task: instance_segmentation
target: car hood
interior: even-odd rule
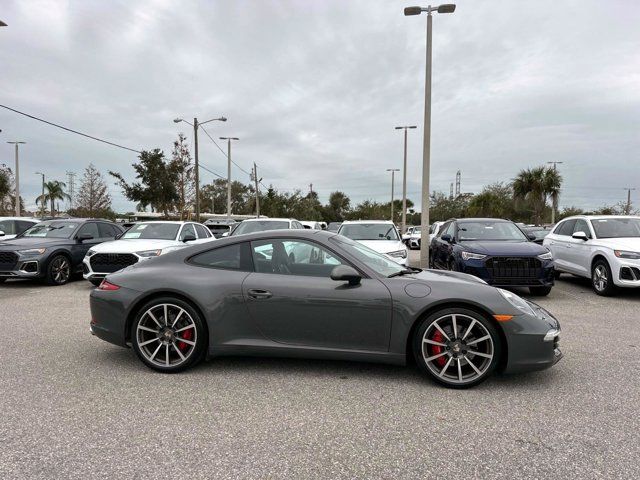
[[[148,250],[161,249],[174,246],[183,245],[183,242],[179,242],[174,240],[144,239],[122,239],[114,241],[106,242],[96,245],[91,248],[95,253],[131,253]]]
[[[8,240],[0,241],[0,250],[4,251],[28,249],[29,248],[50,247],[60,245],[70,244],[74,241],[69,239],[38,237],[19,237]]]
[[[366,246],[379,253],[383,253],[384,254],[392,252],[406,249],[405,245],[401,241],[391,240],[356,240],[360,243]]]
[[[640,252],[640,238],[606,238],[604,239],[598,239],[591,241],[595,244],[617,250],[625,250],[629,251]]]
[[[491,256],[536,256],[548,252],[548,249],[538,244],[530,242],[488,241],[463,241],[458,243],[463,249],[472,252],[479,253]]]

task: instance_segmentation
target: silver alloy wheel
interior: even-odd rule
[[[69,262],[65,256],[59,256],[52,261],[51,267],[52,277],[56,284],[60,284],[65,283],[69,279],[70,273],[70,266]]]
[[[152,306],[141,315],[136,330],[136,340],[139,350],[149,362],[162,367],[173,367],[181,364],[188,360],[194,352],[197,341],[197,330],[195,322],[189,313],[183,308],[174,304],[163,303]]]
[[[593,283],[595,289],[600,292],[604,291],[607,287],[608,281],[607,268],[601,264],[596,266],[594,270]]]
[[[457,384],[465,384],[473,382],[484,375],[490,367],[494,356],[495,350],[491,335],[485,326],[475,318],[462,314],[447,314],[433,321],[427,328],[422,338],[422,355],[428,369],[437,377],[448,383]]]

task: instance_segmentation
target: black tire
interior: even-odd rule
[[[0,284],[4,283],[6,280],[6,278],[0,278]]]
[[[422,320],[419,326],[415,331],[412,341],[415,360],[420,369],[429,377],[436,382],[450,388],[463,389],[475,386],[486,380],[495,370],[501,358],[502,347],[500,336],[495,325],[483,315],[471,310],[463,308],[447,308],[433,313]],[[425,342],[425,335],[435,333],[434,322],[443,323],[441,328],[447,333],[452,341],[453,328],[447,328],[446,321],[452,314],[456,314],[456,323],[458,327],[458,340],[465,336],[465,329],[471,324],[474,330],[465,339],[472,342],[485,335],[477,332],[486,332],[491,338],[473,346],[462,345],[463,358],[454,358],[454,343],[441,340],[449,347],[439,347],[431,346]],[[451,377],[450,373],[452,368],[459,375],[456,366],[446,363],[444,367],[440,365],[434,365],[437,359],[426,362],[434,352],[452,363],[470,361],[467,354],[471,357],[476,367],[481,373],[475,373],[471,366],[466,363],[460,368],[467,372],[462,374],[463,382]],[[492,358],[483,360],[478,356],[473,357],[470,348],[480,349],[479,344],[487,347],[486,352],[491,352]],[[444,368],[445,374],[440,375],[435,371],[440,368]],[[440,352],[428,351],[436,348],[440,348]]]
[[[205,358],[208,342],[208,332],[205,324],[201,316],[191,304],[175,297],[160,297],[150,301],[140,308],[131,326],[130,338],[134,350],[141,361],[151,369],[165,373],[175,373],[183,371],[196,365]],[[170,336],[173,340],[168,346],[158,339],[156,342],[151,341],[149,349],[140,344],[151,340],[155,334],[143,330],[138,336],[138,326],[146,322],[151,325],[158,325],[150,322],[147,313],[150,309],[162,326],[164,317],[162,313],[164,303],[182,310],[188,315],[182,314],[179,321],[173,331],[183,329],[184,322],[192,321],[195,329],[194,333],[195,339],[192,349],[184,351],[185,360],[180,360],[178,356],[182,350],[181,344],[189,347],[180,336]],[[162,365],[151,356],[151,348],[155,349],[157,344],[164,353]],[[161,333],[166,331],[169,327],[165,325],[164,330],[158,329],[157,338],[166,338]],[[175,316],[171,318],[171,306],[168,313],[169,322],[175,319],[177,310],[173,310]],[[169,353],[169,365],[165,365],[166,353]],[[177,363],[171,364],[171,355]]]
[[[448,269],[451,271],[456,271],[458,270],[454,259],[450,259],[448,265]]]
[[[97,287],[102,283],[102,279],[89,279],[90,283]]]
[[[529,287],[530,294],[536,296],[547,296],[551,291],[552,287],[550,286],[538,286],[534,287]]]
[[[59,254],[51,258],[46,267],[45,282],[49,285],[56,286],[60,286],[68,283],[72,275],[71,260],[65,255]]]
[[[561,274],[562,272],[558,271],[560,270],[554,269],[554,279],[556,280],[560,279]]]
[[[591,280],[592,287],[596,294],[603,296],[613,296],[616,292],[616,287],[613,282],[613,276],[609,265],[607,261],[603,259],[599,259],[592,265]]]

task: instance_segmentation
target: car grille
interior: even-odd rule
[[[0,252],[0,271],[9,271],[14,270],[18,259],[18,255],[14,252]]]
[[[541,277],[542,263],[540,260],[534,257],[491,257],[485,263],[486,267],[494,283],[506,285],[524,285],[529,284],[532,280],[536,280]]]
[[[113,273],[133,264],[137,263],[138,259],[139,258],[132,254],[104,253],[99,253],[92,256],[91,255],[90,262],[92,270],[97,273]]]

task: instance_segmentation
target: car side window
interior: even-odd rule
[[[316,243],[303,240],[285,239],[271,239],[251,242],[251,250],[255,271],[259,273],[269,273],[321,277],[329,278],[333,268],[346,263],[332,252]]]
[[[587,223],[584,219],[577,219],[575,223],[574,230],[573,228],[572,234],[578,232],[582,232],[586,234],[588,238],[592,238],[591,233],[589,227]]]
[[[220,247],[195,255],[189,259],[189,263],[196,265],[212,268],[221,269],[245,271],[252,271],[247,243],[239,243]]]
[[[575,218],[571,220],[567,220],[562,223],[558,226],[554,232],[555,234],[563,236],[571,236],[573,232],[573,230],[576,222]]]
[[[437,235],[437,237],[441,237],[447,230],[451,222],[445,222],[441,227]]]
[[[181,232],[179,236],[179,241],[184,241],[185,238],[189,235],[194,236],[192,237],[197,238],[195,229],[194,228],[193,224],[185,224],[183,227]]]
[[[101,238],[115,238],[116,234],[115,235],[115,230],[111,225],[104,223],[100,223],[98,224],[99,236]]]
[[[16,232],[17,234],[21,233],[29,228],[34,225],[33,223],[22,221],[17,221],[16,224]]]
[[[78,231],[77,236],[79,237],[83,235],[91,235],[93,239],[101,238],[99,232],[97,223],[94,222],[90,222],[83,225]]]
[[[295,229],[304,229],[305,227],[300,223],[296,221],[293,221],[292,223],[292,227]]]
[[[456,227],[455,222],[451,222],[448,226],[447,230],[444,233],[448,234],[453,240],[455,237],[455,233]]]
[[[3,220],[5,221],[0,221],[0,231],[1,231],[6,235],[13,235],[17,233],[16,228],[16,222],[12,220]]]
[[[201,239],[210,237],[210,234],[207,228],[202,226],[203,225],[195,224],[195,228],[198,234],[198,238]]]

